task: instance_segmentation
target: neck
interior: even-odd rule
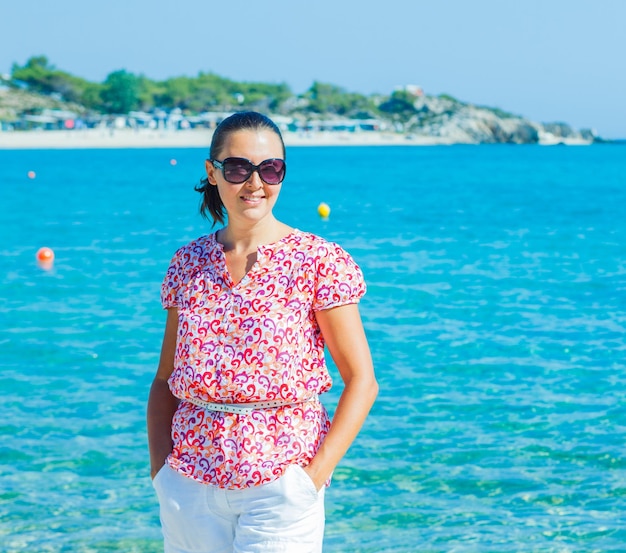
[[[229,221],[226,227],[219,231],[217,238],[227,251],[244,252],[254,250],[260,245],[273,243],[281,239],[291,232],[291,228],[272,217],[271,219],[256,222],[250,225],[242,224],[236,221]]]

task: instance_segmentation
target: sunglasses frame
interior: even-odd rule
[[[283,182],[286,175],[286,163],[284,159],[280,158],[270,158],[262,161],[260,164],[256,165],[246,158],[240,157],[228,157],[221,161],[213,159],[209,159],[215,168],[222,171],[222,174],[225,180],[231,184],[242,184],[249,180],[254,172],[256,172],[264,183],[271,186],[275,186],[280,184]],[[227,178],[224,169],[225,164],[230,160],[244,161],[249,165],[250,171],[246,178],[240,182],[233,182]],[[276,183],[267,182],[262,176],[261,169],[263,165],[269,162],[278,161],[276,160],[283,162],[283,172],[282,179]]]

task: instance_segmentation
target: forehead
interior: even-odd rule
[[[269,158],[283,157],[284,153],[282,143],[279,137],[275,132],[265,129],[258,130],[240,130],[229,134],[226,138],[221,153],[223,157],[243,157],[257,163]]]

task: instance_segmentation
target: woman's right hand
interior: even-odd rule
[[[166,462],[165,460],[161,465],[155,467],[154,464],[151,468],[151,472],[150,474],[151,480],[155,480],[154,479],[160,470],[165,466]]]

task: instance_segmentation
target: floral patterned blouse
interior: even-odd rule
[[[361,270],[343,249],[312,234],[295,230],[280,241],[258,248],[257,262],[238,284],[233,282],[227,269],[222,245],[216,240],[216,233],[195,240],[176,251],[162,284],[161,299],[164,308],[178,307],[178,331],[174,369],[169,380],[170,391],[181,401],[172,421],[173,450],[167,461],[172,468],[195,480],[224,488],[241,489],[267,483],[281,476],[289,464],[307,465],[315,454],[330,425],[328,414],[318,399],[308,399],[331,389],[332,382],[324,358],[324,341],[315,318],[315,311],[358,302],[366,290]],[[222,403],[243,403],[278,400],[291,405],[253,410],[247,415],[211,411],[185,400],[187,398]]]

